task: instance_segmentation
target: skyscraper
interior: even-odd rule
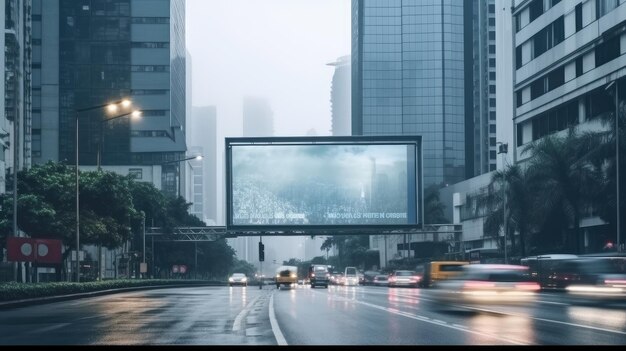
[[[217,111],[215,106],[206,106],[198,107],[194,106],[191,111],[190,125],[188,131],[188,138],[190,147],[201,147],[203,157],[202,161],[204,169],[203,174],[203,207],[204,205],[203,219],[205,223],[214,225],[218,223],[217,213],[218,199],[217,188],[217,171],[222,169],[217,165]],[[195,155],[191,152],[190,155]]]
[[[336,62],[330,63],[327,65],[336,67],[332,78],[331,93],[331,117],[332,115],[331,131],[333,136],[347,136],[352,134],[351,125],[351,95],[350,88],[351,86],[350,55],[338,58]]]
[[[185,0],[158,0],[148,1],[112,0],[76,1],[72,0],[33,0],[33,23],[37,31],[33,31],[33,105],[41,108],[33,110],[33,135],[41,135],[41,145],[34,145],[34,162],[41,163],[50,160],[71,162],[75,157],[75,127],[76,109],[99,105],[126,97],[132,98],[134,108],[143,111],[140,121],[123,118],[105,123],[98,122],[108,117],[103,109],[81,114],[79,118],[80,165],[95,165],[100,148],[102,166],[117,165],[150,166],[184,158],[186,147],[184,135],[185,121]],[[162,165],[160,183],[163,191],[175,195],[180,194],[180,165],[175,162]]]
[[[243,136],[253,136],[257,137],[264,136],[274,136],[274,123],[273,112],[267,99],[261,97],[247,96],[243,100]]]
[[[352,0],[352,135],[421,135],[423,139],[424,185],[454,183],[464,179],[466,174],[465,111],[464,20],[464,2],[456,0],[415,0],[411,1],[389,0]]]
[[[32,125],[31,110],[31,85],[32,81],[31,68],[31,0],[4,0],[0,9],[0,13],[4,21],[4,33],[0,38],[0,45],[3,49],[0,58],[4,66],[0,71],[0,97],[0,109],[3,113],[0,117],[0,194],[13,188],[13,183],[7,183],[6,175],[14,175],[16,169],[21,170],[31,166],[31,129]]]

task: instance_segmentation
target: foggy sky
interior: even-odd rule
[[[331,135],[330,89],[334,67],[325,65],[335,61],[338,57],[350,54],[350,0],[187,0],[186,17],[187,46],[192,58],[193,75],[192,82],[192,102],[193,106],[217,105],[219,128],[223,136],[240,136],[242,128],[241,121],[242,102],[243,96],[258,96],[268,98],[274,113],[274,128],[276,136],[303,135],[314,128],[318,135]]]

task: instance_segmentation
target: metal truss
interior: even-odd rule
[[[151,236],[154,241],[215,241],[224,238],[228,238],[252,236],[309,236],[332,235],[387,235],[410,234],[458,234],[462,233],[462,226],[451,224],[428,224],[421,229],[413,228],[391,229],[352,229],[348,228],[342,229],[311,229],[295,230],[273,231],[228,231],[225,226],[189,227],[177,227],[168,233],[162,227],[146,227],[146,236]]]

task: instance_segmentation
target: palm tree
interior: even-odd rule
[[[494,172],[486,193],[479,201],[479,206],[488,213],[484,222],[485,234],[492,237],[497,237],[504,222],[503,205],[506,202],[507,217],[507,237],[511,237],[508,234],[518,232],[520,244],[519,247],[519,253],[522,257],[527,256],[529,237],[533,224],[534,213],[532,204],[534,200],[533,186],[527,170],[517,165],[511,165],[503,170]],[[512,254],[517,253],[515,240],[512,240]],[[505,191],[506,201],[503,198],[502,187],[505,187]]]
[[[584,210],[593,200],[593,194],[598,191],[601,182],[590,158],[593,151],[597,149],[597,139],[590,137],[579,137],[573,128],[570,128],[566,136],[562,137],[551,135],[532,143],[524,149],[523,153],[530,153],[531,157],[528,166],[528,170],[531,181],[536,186],[537,196],[531,206],[541,217],[539,222],[543,226],[548,221],[558,221],[556,225],[564,235],[565,248],[581,253],[580,238],[580,222]],[[561,220],[551,216],[558,213],[565,217]],[[575,243],[571,242],[572,238],[567,233],[571,227]]]

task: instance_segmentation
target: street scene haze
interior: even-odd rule
[[[626,168],[626,0],[1,0],[5,32],[1,37],[0,114],[0,345],[11,346],[171,346],[394,346],[626,345]]]

